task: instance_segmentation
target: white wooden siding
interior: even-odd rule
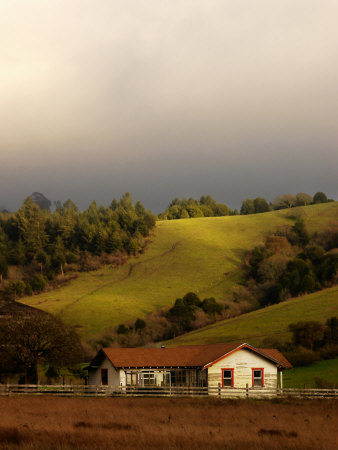
[[[95,371],[91,370],[89,371],[88,382],[89,385],[101,385],[101,369],[108,369],[108,385],[115,386],[120,386],[120,372],[123,372],[115,369],[110,361],[106,358],[105,358],[103,362],[101,364]]]
[[[247,349],[241,349],[224,358],[208,368],[208,386],[215,386],[222,385],[222,369],[228,369],[233,368],[234,370],[233,374],[234,378],[234,387],[239,388],[245,388],[247,383],[249,387],[252,387],[252,368],[264,368],[264,388],[277,388],[277,368],[274,363]]]

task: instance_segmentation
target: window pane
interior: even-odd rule
[[[254,370],[253,373],[253,379],[254,377],[253,384],[254,386],[261,387],[263,386],[262,379],[262,370]]]
[[[233,372],[230,370],[223,370],[223,386],[228,387],[232,387],[233,383],[232,382]]]
[[[152,385],[156,384],[155,375],[154,373],[143,373],[143,377],[144,385]]]

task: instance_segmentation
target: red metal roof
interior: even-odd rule
[[[284,368],[291,368],[292,366],[278,350],[274,349],[259,349],[244,343],[218,343],[220,344],[198,345],[183,346],[174,348],[104,348],[103,351],[106,356],[116,368],[161,368],[196,367],[205,368],[222,359],[235,351],[246,348],[257,353]]]

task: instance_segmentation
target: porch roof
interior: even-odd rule
[[[259,349],[245,343],[240,343],[224,343],[204,345],[196,345],[184,346],[173,348],[103,348],[102,351],[116,368],[175,368],[184,367],[205,368],[217,361],[224,358],[229,354],[241,349],[246,348],[259,354],[282,368],[291,368],[292,366],[278,350],[274,349]]]

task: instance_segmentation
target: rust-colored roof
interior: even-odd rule
[[[101,350],[116,368],[151,368],[190,367],[206,367],[228,355],[228,354],[243,348],[251,350],[285,368],[292,368],[291,364],[287,361],[279,351],[274,349],[258,349],[243,343],[218,343],[220,344],[198,345],[183,346],[174,348],[105,348]]]
[[[258,349],[259,351],[268,355],[272,358],[279,362],[286,368],[292,368],[292,364],[287,360],[279,350],[275,349]]]

